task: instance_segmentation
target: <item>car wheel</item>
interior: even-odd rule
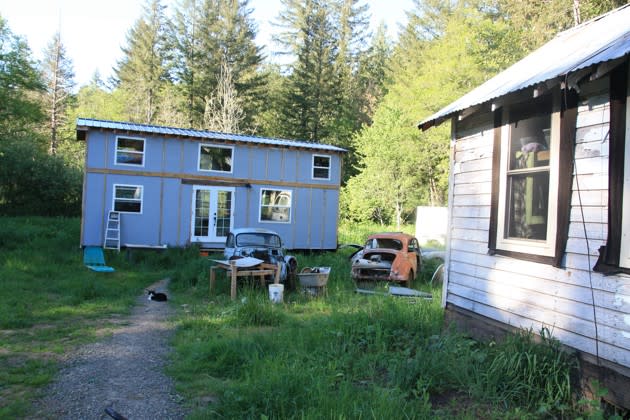
[[[411,288],[412,282],[414,278],[414,274],[413,271],[410,271],[406,281],[404,283],[406,288]]]
[[[295,259],[291,259],[288,264],[287,269],[287,286],[289,290],[294,290],[296,289],[297,277],[297,262]]]

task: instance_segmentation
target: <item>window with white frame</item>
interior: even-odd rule
[[[559,96],[548,94],[543,97],[529,102],[507,106],[503,109],[500,138],[499,191],[497,205],[496,248],[500,250],[543,256],[555,256],[557,218],[560,129]]]
[[[113,199],[112,210],[125,213],[142,213],[143,193],[143,186],[137,185],[129,185],[115,184],[113,190]]]
[[[313,155],[312,164],[312,179],[321,179],[330,180],[330,169],[331,157],[327,155]]]
[[[232,172],[233,152],[233,148],[229,146],[220,146],[208,144],[199,144],[199,162],[198,169],[201,171]]]
[[[625,150],[624,157],[622,207],[618,212],[621,216],[622,230],[621,228],[620,245],[619,266],[626,269],[630,269],[630,105],[630,71],[626,71],[625,77],[626,79],[626,88],[625,113],[621,112],[619,116],[625,119],[625,133],[619,133],[620,141],[623,141]],[[612,101],[611,112],[614,112],[612,108],[619,101]],[[611,114],[611,125],[615,124],[614,118]],[[609,208],[614,207],[614,202],[610,202]],[[620,200],[613,200],[618,203]]]
[[[260,214],[259,221],[264,222],[290,223],[291,219],[292,195],[292,190],[266,189],[262,189],[260,196]]]
[[[120,136],[116,138],[116,165],[127,165],[142,166],[144,165],[145,145],[145,139]]]

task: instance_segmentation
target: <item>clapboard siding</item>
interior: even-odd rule
[[[596,349],[595,340],[591,338],[575,332],[565,330],[547,323],[543,324],[535,320],[512,313],[504,308],[473,301],[453,293],[452,297],[449,296],[449,302],[462,308],[478,314],[515,327],[526,329],[531,329],[535,332],[539,332],[542,327],[547,327],[552,333],[555,338],[568,345],[579,350],[594,354]]]
[[[537,332],[545,325],[564,344],[629,368],[630,366],[630,276],[622,275],[607,277],[591,271],[599,255],[599,247],[606,244],[608,225],[608,170],[610,109],[607,90],[608,82],[605,78],[585,86],[579,103],[576,127],[575,152],[568,237],[562,267],[557,268],[547,264],[488,254],[492,181],[493,145],[492,112],[467,123],[460,133],[456,125],[451,167],[452,175],[446,293],[444,302],[515,327],[530,328]],[[475,133],[475,120],[478,125]]]

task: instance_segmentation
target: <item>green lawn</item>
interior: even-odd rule
[[[576,361],[560,351],[551,337],[536,345],[530,333],[514,336],[502,343],[477,343],[444,327],[440,286],[426,283],[436,265],[432,262],[413,287],[434,293],[433,301],[357,294],[349,275],[349,250],[339,252],[298,254],[299,267],[332,266],[327,296],[316,297],[296,291],[286,291],[283,304],[271,304],[265,290],[255,284],[241,284],[236,302],[230,300],[227,280],[220,279],[215,294],[208,293],[208,271],[212,258],[200,258],[195,249],[134,253],[130,262],[124,253],[107,253],[107,263],[117,268],[115,274],[94,273],[84,268],[79,243],[79,223],[78,219],[1,218],[0,229],[0,419],[28,416],[29,402],[54,376],[61,355],[73,347],[104,336],[129,310],[136,296],[148,285],[168,275],[172,278],[170,303],[178,307],[177,326],[171,363],[167,369],[192,412],[191,418],[300,418],[304,419],[335,418],[515,418],[576,417],[588,401],[576,403],[569,375]],[[340,242],[361,244],[366,232],[386,229],[341,226]],[[386,285],[378,285],[376,291],[386,292]]]
[[[138,254],[133,264],[127,261],[124,254],[110,253],[106,255],[108,264],[116,267],[116,273],[95,273],[84,267],[79,242],[80,228],[79,219],[47,218],[5,218],[0,218],[0,418],[12,418],[24,416],[29,407],[29,401],[55,374],[60,356],[70,349],[103,336],[123,315],[128,313],[136,297],[143,292],[143,288],[167,275],[168,261],[160,261],[161,256]]]

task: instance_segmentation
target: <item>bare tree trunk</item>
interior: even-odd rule
[[[59,95],[58,94],[59,77],[60,55],[61,55],[60,48],[61,48],[60,37],[58,37],[54,48],[54,65],[52,73],[53,78],[51,87],[52,93],[50,114],[51,130],[51,137],[50,141],[49,154],[55,155],[57,151],[57,128],[58,122],[57,120]]]
[[[573,3],[574,22],[575,26],[579,25],[581,23],[580,6],[580,0],[574,0]]]

